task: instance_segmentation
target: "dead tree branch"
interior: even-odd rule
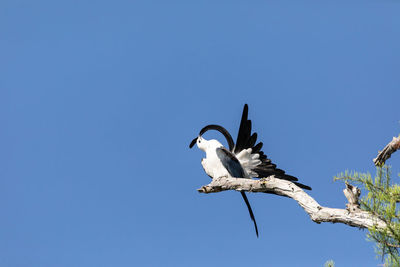
[[[400,149],[400,137],[393,137],[392,141],[387,144],[382,151],[378,151],[378,153],[377,157],[373,159],[375,165],[378,166],[385,164],[386,160],[390,158],[392,153],[393,153],[399,149]]]
[[[228,190],[269,193],[287,197],[294,199],[309,215],[312,220],[317,223],[325,222],[342,223],[355,227],[364,228],[368,228],[375,226],[382,229],[386,226],[385,222],[365,211],[359,208],[358,198],[360,194],[360,189],[351,185],[347,184],[344,193],[349,202],[346,209],[342,209],[330,208],[321,206],[318,202],[296,185],[289,181],[279,179],[272,177],[264,178],[258,180],[238,178],[230,178],[222,177],[213,179],[211,183],[198,189],[199,193],[215,193]]]

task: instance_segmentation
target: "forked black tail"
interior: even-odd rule
[[[257,238],[259,237],[257,224],[251,207],[246,195],[245,192],[240,192],[245,202],[249,212],[251,218],[254,223],[255,230],[256,232]]]

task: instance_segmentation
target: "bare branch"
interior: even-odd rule
[[[392,141],[387,144],[382,151],[378,151],[378,153],[377,157],[373,159],[375,165],[378,166],[385,164],[386,160],[390,158],[392,153],[393,153],[399,149],[400,149],[400,137],[393,137]]]
[[[348,209],[340,209],[324,207],[320,205],[317,201],[292,182],[280,179],[272,176],[258,180],[238,178],[230,178],[222,177],[213,179],[211,183],[197,190],[201,193],[215,193],[228,190],[269,193],[287,197],[294,199],[309,215],[312,220],[317,223],[325,222],[342,223],[355,227],[364,228],[370,228],[374,226],[381,229],[385,228],[385,222],[367,212],[360,209],[358,205],[359,189],[350,185],[346,185],[345,194],[349,201],[347,205]]]
[[[349,202],[346,206],[348,210],[354,212],[358,210],[360,210],[359,199],[360,193],[361,195],[361,190],[357,187],[345,182],[346,188],[343,190],[344,194],[348,201]]]

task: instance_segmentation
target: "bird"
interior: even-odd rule
[[[235,144],[231,135],[224,127],[214,124],[208,125],[202,128],[197,136],[190,143],[189,148],[191,148],[196,144],[200,149],[206,153],[206,157],[202,159],[201,163],[205,172],[211,178],[228,177],[250,179],[267,177],[272,175],[276,178],[290,181],[302,188],[308,190],[312,190],[312,188],[306,185],[297,182],[299,178],[286,174],[284,170],[278,169],[276,165],[272,162],[262,150],[263,144],[262,142],[257,143],[257,132],[252,133],[252,122],[248,118],[248,106],[246,103],[244,106],[236,142]],[[223,134],[228,144],[229,149],[225,148],[219,141],[214,139],[206,140],[203,136],[208,130],[215,130]],[[253,222],[257,238],[259,237],[258,229],[255,217],[245,192],[241,191],[241,195],[248,209],[250,217]]]

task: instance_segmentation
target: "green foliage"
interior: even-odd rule
[[[351,172],[347,171],[334,178],[334,180],[343,180],[361,187],[365,193],[367,194],[360,199],[360,208],[371,213],[384,221],[388,226],[384,229],[378,229],[375,227],[369,228],[368,239],[376,243],[376,253],[383,258],[385,258],[385,266],[400,266],[400,260],[399,252],[400,244],[400,211],[397,205],[400,200],[400,186],[391,181],[391,176],[390,167],[386,165],[377,167],[376,175],[373,177],[368,173]]]
[[[327,261],[324,265],[324,267],[335,267],[335,264],[333,260],[331,260]]]

